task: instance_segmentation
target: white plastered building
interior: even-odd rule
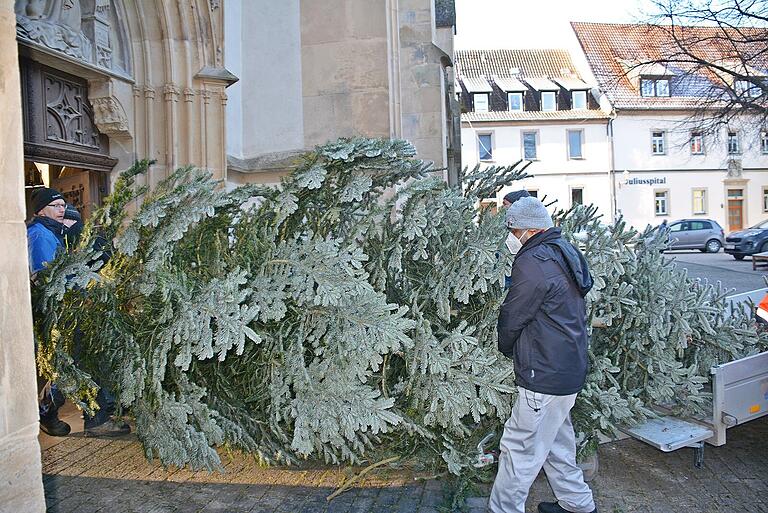
[[[599,85],[599,101],[610,117],[612,176],[611,188],[614,192],[615,208],[631,225],[641,228],[668,220],[704,218],[717,221],[727,233],[751,226],[768,218],[768,131],[752,116],[734,120],[726,126],[715,127],[701,114],[702,92],[709,90],[711,84],[703,73],[682,69],[673,65],[637,64],[661,58],[664,32],[649,30],[648,26],[619,24],[572,23],[580,55],[573,59],[586,65],[579,71]],[[764,76],[768,70],[757,70]]]
[[[532,176],[516,183],[483,202],[500,205],[505,194],[515,189],[525,189],[537,197],[556,202],[552,208],[568,208],[575,203],[594,204],[605,217],[610,218],[612,205],[610,143],[607,133],[609,117],[600,107],[593,93],[594,85],[583,81],[566,50],[465,50],[456,52],[458,86],[462,108],[462,165],[471,169],[477,166],[510,166],[523,159],[530,162],[525,171]]]

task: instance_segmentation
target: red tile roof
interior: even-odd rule
[[[572,26],[585,54],[587,60],[601,89],[616,108],[633,109],[691,109],[701,106],[703,97],[712,94],[713,86],[723,83],[723,79],[707,68],[691,62],[691,58],[684,58],[670,31],[670,27],[650,25],[593,23],[573,22]],[[737,57],[746,57],[753,67],[759,61],[761,69],[757,72],[763,75],[768,68],[768,58],[765,54],[765,43],[734,42],[732,37],[715,27],[675,27],[675,35],[685,48],[691,48],[695,55],[708,62],[723,63],[725,67]],[[666,62],[665,66],[670,77],[672,97],[641,97],[638,83],[631,78],[633,67],[647,62]],[[754,29],[740,29],[742,34],[759,34],[764,42],[768,37],[768,30]],[[641,67],[634,69],[634,74],[643,73]]]

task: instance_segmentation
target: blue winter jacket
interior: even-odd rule
[[[521,248],[513,264],[510,289],[501,308],[498,324],[499,350],[506,356],[514,359],[516,384],[531,391],[553,395],[568,395],[579,392],[583,388],[588,368],[586,311],[584,297],[593,284],[584,256],[574,246],[562,239],[560,228],[552,228],[531,237]]]
[[[37,272],[44,268],[46,263],[52,261],[55,257],[57,252],[63,245],[61,239],[45,224],[51,224],[55,229],[55,225],[61,225],[63,234],[63,225],[54,221],[47,223],[42,222],[39,218],[35,218],[27,227],[28,250],[30,270],[32,274]]]

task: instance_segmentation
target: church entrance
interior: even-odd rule
[[[88,100],[88,83],[84,80],[27,58],[20,59],[24,134],[24,171],[28,218],[34,214],[29,209],[31,195],[35,188],[50,187],[59,190],[64,196],[67,202],[74,205],[85,218],[101,203],[108,190],[108,175],[118,160],[109,156],[109,139],[99,132],[94,122],[92,108]]]

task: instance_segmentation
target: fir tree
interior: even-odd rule
[[[525,176],[523,164],[469,172],[462,190],[437,179],[405,140],[340,140],[318,148],[278,187],[244,186],[227,193],[206,171],[183,167],[150,192],[134,182],[152,163],[144,160],[120,176],[113,194],[91,220],[79,247],[55,260],[41,275],[34,297],[40,368],[84,408],[93,407],[94,375],[99,375],[134,418],[148,457],[173,465],[213,469],[220,464],[216,446],[227,445],[255,454],[267,463],[291,463],[308,458],[357,463],[387,453],[435,458],[456,474],[469,464],[472,443],[508,417],[515,394],[512,365],[496,349],[496,321],[512,259],[506,248],[503,215],[477,210],[478,200]],[[703,388],[710,365],[759,351],[767,346],[747,311],[726,317],[724,291],[689,279],[660,255],[663,237],[649,229],[640,234],[620,222],[605,228],[591,208],[581,207],[555,215],[565,234],[583,246],[597,284],[588,297],[589,318],[607,325],[592,332],[590,375],[573,414],[585,448],[594,444],[598,433],[611,434],[617,425],[651,416],[650,404],[663,403],[688,411],[701,411],[708,397]],[[109,261],[103,266],[93,243],[98,234],[114,242]],[[69,354],[76,331],[88,356],[74,365]]]

